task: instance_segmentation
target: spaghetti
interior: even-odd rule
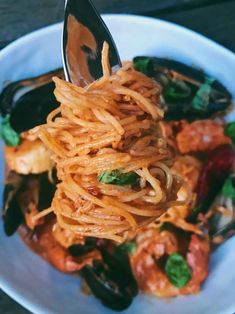
[[[177,203],[177,192],[182,183],[179,178],[170,172],[171,161],[166,142],[162,134],[161,122],[164,113],[158,105],[161,90],[157,83],[143,74],[134,70],[131,63],[127,63],[114,74],[110,74],[110,67],[108,63],[108,48],[105,43],[102,57],[104,77],[83,88],[79,87],[55,77],[54,81],[56,86],[55,93],[57,100],[61,103],[60,107],[49,114],[46,124],[41,126],[39,130],[39,136],[47,148],[53,152],[53,159],[56,165],[57,175],[60,181],[50,208],[36,215],[35,220],[51,212],[55,213],[58,226],[79,236],[88,236],[111,239],[117,242],[121,242],[147,224],[154,221],[164,213],[173,200]],[[117,182],[103,182],[100,178],[105,175],[132,176],[136,178],[135,184],[117,184]]]

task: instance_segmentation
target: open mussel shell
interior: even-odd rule
[[[233,210],[230,214],[230,216],[227,212],[226,215],[218,212],[213,215],[209,220],[209,235],[213,237],[214,237],[220,234],[224,234],[227,232],[225,232],[227,227],[233,224],[235,224],[234,217],[234,207]]]
[[[14,172],[10,172],[10,173],[6,181],[3,194],[3,222],[4,230],[7,236],[12,236],[24,220],[24,216],[19,206],[17,197],[18,193],[23,185],[24,183],[24,176],[18,174]]]
[[[132,302],[133,297],[127,290],[124,286],[116,282],[105,268],[103,264],[97,262],[96,265],[91,266],[87,265],[82,269],[81,273],[94,295],[106,306],[112,309],[117,311],[121,311],[129,307]]]
[[[5,87],[0,95],[0,113],[4,118],[8,113],[10,116],[10,123],[12,128],[19,133],[30,129],[38,125],[45,123],[47,115],[59,105],[53,93],[55,87],[51,77],[56,76],[63,77],[63,72],[61,68],[43,75],[36,77],[11,83]]]
[[[37,210],[40,211],[41,211],[51,206],[52,200],[54,196],[56,189],[56,185],[58,182],[55,169],[52,173],[52,178],[50,178],[54,181],[50,181],[48,177],[48,172],[46,172],[36,175],[35,176],[39,182],[38,195],[38,199]]]
[[[132,273],[128,255],[120,250],[114,248],[110,251],[109,245],[100,245],[96,240],[96,247],[100,252],[102,257],[102,261],[95,261],[92,266],[86,266],[82,269],[81,273],[83,277],[93,293],[103,304],[112,309],[118,311],[124,310],[131,304],[133,299],[138,294],[138,285]],[[85,248],[89,248],[93,243],[89,242],[85,244]]]
[[[232,97],[228,90],[217,80],[213,79],[203,71],[189,66],[177,61],[169,59],[153,57],[136,57],[133,61],[135,69],[136,69],[153,78],[162,86],[162,93],[166,112],[164,118],[170,120],[181,119],[194,120],[207,118],[216,113],[226,110],[231,105]]]
[[[4,230],[7,236],[10,236],[14,234],[20,225],[24,222],[25,214],[30,211],[29,206],[30,204],[34,204],[36,209],[39,211],[49,207],[55,192],[56,186],[48,180],[48,173],[44,173],[37,175],[20,175],[13,171],[11,171],[7,177],[4,189],[3,198],[3,222]]]
[[[137,295],[138,293],[138,286],[136,281],[133,275],[128,254],[123,252],[120,252],[120,250],[116,250],[116,252],[112,253],[111,254],[108,250],[102,249],[101,248],[101,252],[103,260],[108,267],[109,267],[110,275],[119,285],[123,286],[128,293],[133,297]]]
[[[96,239],[94,238],[87,237],[84,244],[74,244],[68,247],[68,250],[71,256],[72,255],[74,257],[81,257],[88,253],[89,253],[95,249],[96,249],[97,245],[96,244]]]
[[[208,220],[209,235],[211,240],[212,246],[214,248],[215,248],[235,234],[235,203],[233,198],[230,198],[226,197],[221,193],[220,193],[215,200],[214,204],[212,206],[213,213],[209,219]],[[225,212],[221,212],[217,210],[214,208],[219,207],[227,209],[226,210]],[[233,176],[233,182],[235,187],[235,179]]]

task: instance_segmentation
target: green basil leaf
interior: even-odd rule
[[[117,250],[125,253],[133,253],[135,252],[137,247],[136,243],[132,241],[127,241],[129,242],[126,242],[118,246],[117,245]]]
[[[227,198],[232,198],[230,199],[235,200],[235,187],[233,185],[233,176],[232,178],[231,176],[227,178],[223,186],[222,191],[223,196]]]
[[[10,122],[10,116],[9,114],[5,116],[2,121],[1,129],[0,134],[1,132],[1,136],[7,146],[17,146],[20,142],[20,135],[11,127]]]
[[[183,288],[191,279],[192,278],[191,271],[186,261],[183,256],[176,252],[175,252],[168,257],[165,267],[165,271],[169,281],[175,286],[178,288]]]
[[[139,177],[135,172],[123,173],[119,170],[114,170],[110,172],[105,171],[101,173],[98,177],[98,181],[102,183],[108,184],[121,185],[130,185],[134,186],[138,184],[139,178]]]
[[[235,122],[230,122],[232,123],[227,124],[224,130],[225,135],[229,136],[233,142],[234,144],[235,142]]]
[[[149,68],[151,60],[151,59],[147,57],[141,57],[143,58],[138,57],[140,58],[134,58],[133,62],[134,68],[134,69],[143,73],[146,75],[149,75]]]
[[[98,177],[98,181],[102,183],[106,183],[107,184],[112,183],[119,177],[120,173],[120,171],[118,170],[114,170],[110,172],[106,171],[103,171]]]
[[[200,86],[200,87],[196,93],[192,101],[192,107],[197,110],[202,111],[206,111],[208,107],[209,104],[211,91],[212,87],[211,87],[214,81],[214,79],[210,78],[206,78],[205,83]]]

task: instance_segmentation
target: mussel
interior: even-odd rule
[[[112,279],[121,287],[122,287],[126,290],[127,294],[133,297],[137,295],[138,291],[138,286],[136,281],[133,275],[132,270],[130,264],[129,257],[127,253],[120,250],[119,251],[118,247],[112,252],[110,252],[106,249],[101,249],[101,252],[104,263],[105,262],[106,266],[109,270],[109,274]]]
[[[138,285],[132,273],[128,255],[124,252],[118,249],[118,247],[110,249],[110,242],[103,240],[101,244],[99,239],[91,238],[87,238],[84,245],[79,244],[77,245],[72,245],[69,249],[69,253],[73,256],[80,257],[95,249],[99,250],[102,257],[102,261],[94,261],[92,266],[87,264],[81,271],[81,274],[95,296],[106,306],[117,311],[121,311],[129,307],[133,299],[138,294]]]
[[[95,238],[87,237],[84,244],[74,244],[69,247],[68,248],[69,253],[74,257],[81,257],[86,254],[92,251],[97,248],[96,240]]]
[[[132,302],[133,298],[126,290],[125,287],[119,285],[112,279],[102,263],[98,263],[92,267],[88,265],[83,268],[81,272],[86,281],[94,295],[106,306],[112,309],[117,311],[121,311],[129,307]]]
[[[3,195],[3,220],[4,230],[7,236],[13,235],[18,228],[24,221],[24,216],[27,211],[29,211],[29,204],[34,204],[38,211],[46,208],[50,206],[53,197],[55,192],[56,186],[48,180],[48,173],[44,173],[37,175],[21,175],[13,171],[11,171],[7,177]]]
[[[49,207],[51,207],[50,206],[56,190],[56,185],[58,182],[55,169],[52,173],[52,178],[53,182],[50,181],[48,177],[48,172],[45,172],[41,174],[37,175],[35,175],[39,181],[38,195],[38,199],[37,210],[40,211]]]
[[[19,206],[18,200],[17,197],[20,191],[20,190],[24,183],[24,176],[21,175],[11,171],[6,181],[4,190],[3,195],[3,216],[4,230],[7,236],[10,236],[14,234],[17,229],[24,220],[24,216]]]
[[[59,105],[53,93],[54,89],[54,84],[51,77],[56,76],[63,77],[63,72],[61,68],[43,75],[36,77],[11,83],[5,87],[0,95],[0,112],[3,117],[10,116],[10,125],[18,133],[28,130],[38,125],[45,123],[47,115]]]
[[[220,244],[235,234],[235,178],[234,173],[231,173],[226,179],[220,192],[216,198],[214,203],[211,208],[211,210],[220,207],[226,209],[226,213],[218,211],[219,210],[214,210],[211,216],[208,221],[209,231],[209,236],[211,237],[212,241],[214,247],[219,244]]]
[[[202,71],[174,60],[154,57],[135,57],[133,61],[135,69],[155,79],[162,87],[162,92],[165,110],[165,119],[169,120],[186,119],[191,121],[199,119],[206,119],[214,114],[226,110],[231,105],[232,97],[228,90],[218,81],[212,78]]]

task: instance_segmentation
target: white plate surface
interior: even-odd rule
[[[61,274],[28,249],[17,235],[8,238],[4,235],[1,222],[0,227],[0,287],[13,298],[34,313],[47,314],[62,314],[66,313],[73,314],[102,314],[115,313],[104,307],[92,296],[86,296],[80,292],[80,282],[79,278]],[[188,64],[193,64],[203,69],[223,82],[235,99],[235,86],[234,82],[235,64],[235,54],[207,39],[191,31],[173,24],[154,19],[127,15],[106,15],[104,18],[115,40],[122,59],[127,60],[137,55],[147,55],[173,58]],[[140,295],[135,299],[131,307],[122,313],[128,314],[140,314],[144,313],[153,314],[163,314],[167,313],[182,314],[231,314],[235,312],[234,284],[235,280],[235,256],[234,252],[235,242],[235,237],[228,241],[212,255],[210,265],[210,274],[199,295],[176,298],[168,301],[160,300],[150,296]],[[0,52],[0,91],[6,82],[35,76],[61,66],[60,45],[61,23],[39,30],[19,39]],[[1,143],[0,168],[1,166],[1,182],[3,182],[3,172],[4,166],[3,147]]]

